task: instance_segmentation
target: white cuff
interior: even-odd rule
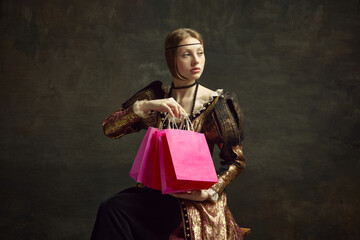
[[[211,188],[210,188],[207,190],[209,195],[209,200],[211,200],[213,202],[217,202],[219,197],[218,193],[214,190]]]
[[[142,105],[146,100],[147,102],[146,98],[145,100],[137,101],[133,104],[133,112],[137,115],[142,118],[146,118],[149,117],[149,112],[147,112],[147,113],[142,110]]]

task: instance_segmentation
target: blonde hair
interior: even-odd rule
[[[166,62],[169,69],[173,77],[183,80],[187,79],[180,75],[180,73],[178,72],[176,60],[177,56],[177,47],[180,43],[183,40],[189,37],[191,37],[195,38],[200,41],[200,42],[203,46],[203,40],[201,34],[196,31],[192,29],[188,28],[179,28],[169,33],[166,38],[165,43],[165,52]]]

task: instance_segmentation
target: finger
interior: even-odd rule
[[[182,116],[186,116],[187,114],[187,113],[181,105],[180,108],[180,112]]]
[[[186,192],[181,192],[173,193],[171,194],[183,195],[187,195],[191,193],[191,191],[184,191]]]
[[[177,194],[173,193],[170,193],[168,194],[174,197],[177,197]]]
[[[189,191],[179,192],[173,194],[184,195],[191,195],[192,193],[192,192],[190,189]]]
[[[186,194],[172,193],[173,194],[168,194],[176,198],[186,198]]]
[[[169,103],[168,103],[169,105],[177,108],[177,110],[179,113],[180,114],[186,113],[186,112],[183,108],[175,99],[171,97],[170,99],[169,97]]]
[[[164,106],[166,110],[171,116],[172,117],[174,117],[174,114],[170,107],[168,105],[164,105]]]
[[[176,109],[177,113],[177,117],[180,118],[181,118],[182,114],[181,107],[179,104]]]
[[[178,112],[178,109],[181,108],[181,105],[172,98],[167,102],[167,105],[171,107],[174,111],[174,113]]]

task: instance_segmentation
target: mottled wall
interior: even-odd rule
[[[360,50],[360,4],[358,0],[338,1],[243,0],[141,1],[110,0],[46,1],[2,0],[1,5],[1,35],[0,90],[1,104],[0,239],[89,239],[99,201],[124,188],[135,184],[127,175],[143,134],[134,134],[115,141],[106,138],[102,133],[101,122],[133,93],[153,80],[161,80],[168,85],[171,79],[163,58],[163,41],[169,31],[178,27],[193,27],[204,35],[207,61],[206,69],[201,82],[212,89],[221,88],[237,92],[246,118],[246,136],[244,147],[247,159],[247,170],[229,187],[230,206],[239,224],[254,229],[249,239],[291,240],[296,239],[360,239],[359,136],[360,74],[359,70]]]

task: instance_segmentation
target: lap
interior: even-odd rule
[[[154,190],[147,188],[141,188],[135,187],[133,188],[129,188],[116,194],[108,199],[102,202],[99,209],[98,217],[105,218],[110,218],[123,224],[125,221],[135,239],[140,239],[144,236],[148,237],[152,236],[156,239],[160,239],[168,237],[181,223],[181,214],[178,201],[177,199],[169,195],[164,195],[159,191]]]

